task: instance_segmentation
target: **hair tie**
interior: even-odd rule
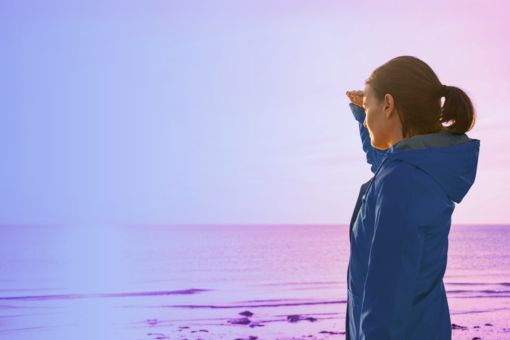
[[[442,85],[439,91],[440,98],[441,97],[446,96],[448,92],[449,86],[445,85]]]

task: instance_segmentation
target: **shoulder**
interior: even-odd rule
[[[414,166],[410,164],[400,160],[396,160],[388,160],[382,165],[380,170],[374,179],[375,186],[385,186],[397,184],[403,184],[409,182],[410,177],[415,175],[416,170]]]
[[[427,191],[427,188],[437,185],[431,176],[418,167],[414,165],[401,160],[389,160],[383,164],[379,172],[374,179],[374,188],[377,193],[383,191],[386,193],[391,195],[393,193],[403,196],[410,194],[414,196],[419,192]]]
[[[448,200],[444,191],[432,177],[420,168],[404,161],[398,160],[392,160],[382,166],[379,172],[374,179],[374,189],[376,204],[397,205],[405,208],[406,211],[415,218],[425,223],[431,222],[429,220],[438,214],[448,204]]]

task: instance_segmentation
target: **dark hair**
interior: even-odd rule
[[[433,70],[423,61],[413,56],[398,56],[375,69],[365,83],[370,85],[373,90],[376,99],[381,102],[387,93],[392,95],[402,123],[402,133],[404,138],[414,135],[431,133],[443,130],[455,133],[464,133],[472,129],[476,119],[473,105],[467,94],[461,89],[455,86],[446,86],[441,83]],[[444,95],[445,99],[444,105],[441,107],[441,99]],[[442,124],[452,122],[447,127]]]

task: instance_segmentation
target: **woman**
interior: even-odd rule
[[[347,95],[351,99],[350,108],[359,125],[363,147],[374,176],[362,186],[350,224],[351,251],[347,276],[348,293],[346,324],[346,338],[354,340],[408,340],[451,340],[451,321],[443,279],[447,263],[448,237],[455,203],[460,203],[474,182],[477,168],[480,141],[467,136],[475,121],[475,113],[471,100],[463,90],[457,87],[442,85],[435,73],[426,63],[412,56],[399,56],[378,67],[365,82],[364,91],[348,91]],[[441,97],[446,97],[442,107]]]

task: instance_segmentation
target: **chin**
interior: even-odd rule
[[[371,143],[372,147],[373,147],[379,150],[384,150],[387,148],[385,147],[379,145],[378,146],[376,142],[375,144],[373,139],[371,139]]]

